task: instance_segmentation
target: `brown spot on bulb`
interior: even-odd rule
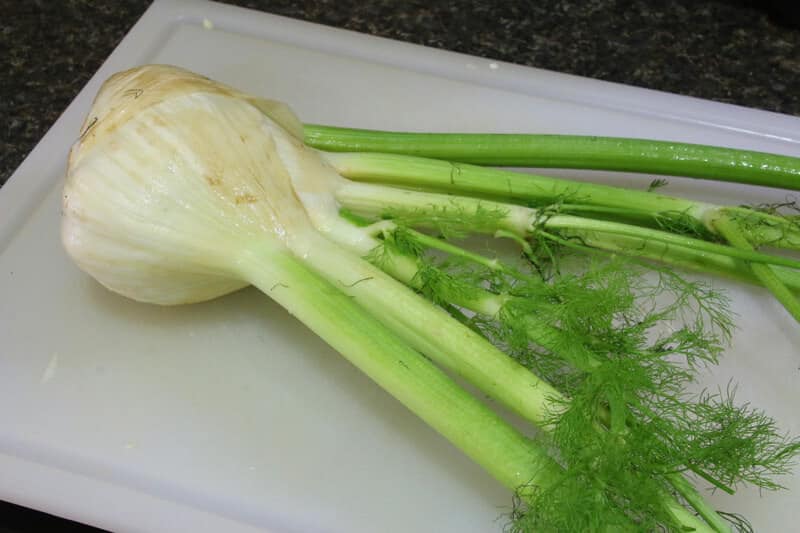
[[[205,179],[206,181],[210,186],[215,187],[220,186],[222,183],[222,179],[219,177],[209,175],[205,175]]]
[[[235,196],[235,201],[236,205],[255,203],[258,200],[257,197],[251,194],[242,194]]]

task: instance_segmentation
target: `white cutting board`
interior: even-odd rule
[[[142,63],[161,62],[183,66],[250,92],[289,102],[304,121],[366,127],[424,130],[529,131],[628,135],[722,144],[800,155],[800,119],[615,85],[374,38],[216,4],[172,0],[154,4],[0,192],[0,498],[119,531],[242,531],[258,528],[279,531],[441,531],[480,532],[501,530],[511,495],[275,305],[251,289],[214,302],[178,308],[160,308],[129,302],[99,287],[67,261],[58,240],[60,188],[68,149],[100,83],[114,72]],[[769,411],[790,434],[800,434],[800,330],[770,298],[758,290],[731,285],[742,327],[724,364],[708,378],[709,385],[740,381],[739,397]],[[719,507],[744,513],[760,531],[774,531],[799,520],[800,477],[784,478],[793,492],[764,495],[745,490],[733,499],[718,493],[710,497]],[[782,201],[786,192],[675,179],[666,191],[726,202]],[[643,187],[650,179],[621,175],[597,179]]]

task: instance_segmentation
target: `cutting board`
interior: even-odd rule
[[[268,299],[250,288],[209,303],[167,309],[131,302],[102,289],[69,261],[59,244],[60,197],[67,152],[101,82],[116,71],[152,61],[182,66],[252,93],[288,102],[305,122],[404,130],[527,131],[637,136],[719,144],[800,155],[800,119],[574,77],[380,39],[212,3],[171,0],[154,3],[0,192],[0,498],[118,531],[442,531],[475,532],[500,531],[512,503],[509,493]],[[787,432],[800,435],[800,329],[763,290],[719,282],[731,291],[741,326],[722,365],[705,375],[703,385],[714,387],[739,382],[738,399],[767,410]],[[733,498],[718,493],[708,496],[716,506],[745,514],[760,531],[774,531],[799,520],[800,479],[796,474],[782,480],[792,491],[768,495],[745,489]],[[753,203],[784,200],[786,192],[673,178],[665,191],[718,202]],[[624,174],[560,172],[569,176],[643,188],[651,178]]]

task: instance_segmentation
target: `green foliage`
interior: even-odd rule
[[[384,236],[383,244],[370,258],[377,263],[397,254],[417,258],[419,269],[412,285],[424,296],[443,307],[563,393],[568,400],[554,407],[547,422],[555,429],[547,438],[554,458],[565,468],[562,480],[547,489],[522,487],[511,517],[508,531],[626,531],[679,530],[679,524],[663,502],[674,490],[669,475],[693,473],[728,492],[743,482],[767,489],[779,488],[773,477],[785,473],[800,450],[800,442],[780,435],[771,419],[757,409],[734,403],[734,389],[696,394],[687,393],[702,368],[715,364],[728,342],[733,327],[727,297],[705,284],[689,281],[669,270],[645,267],[633,260],[594,254],[580,255],[581,245],[568,246],[545,235],[531,244],[522,261],[510,260],[497,270],[464,258],[429,253],[412,231],[401,226]],[[500,297],[504,303],[498,316],[483,316],[468,309],[470,303],[489,297]],[[742,518],[726,514],[740,531],[749,527]]]
[[[673,211],[661,211],[654,214],[654,221],[657,228],[661,230],[682,235],[686,235],[694,238],[701,239],[713,242],[720,242],[720,237],[709,231],[704,225],[700,224],[696,218],[685,212]]]
[[[784,203],[752,206],[745,206],[725,208],[722,213],[730,217],[753,246],[774,246],[793,249],[800,249],[800,216],[797,212],[800,210],[795,201],[788,201]]]
[[[652,192],[668,185],[668,181],[663,178],[654,178],[650,183],[647,189],[648,192]]]

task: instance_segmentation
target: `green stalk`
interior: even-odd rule
[[[757,245],[767,243],[774,247],[800,248],[800,229],[797,222],[772,214],[745,208],[722,206],[655,193],[586,182],[580,182],[537,175],[409,156],[377,153],[324,153],[325,157],[341,175],[359,182],[390,184],[452,194],[474,196],[531,205],[549,205],[558,204],[562,212],[587,213],[645,224],[671,225],[696,234],[717,231],[707,221],[721,212],[729,213],[747,221],[742,227],[749,241]]]
[[[727,256],[710,253],[700,253],[690,248],[671,246],[655,241],[641,242],[641,239],[627,237],[622,235],[603,235],[584,232],[580,234],[562,231],[562,237],[567,240],[581,243],[587,246],[625,255],[634,255],[640,258],[671,265],[683,269],[706,273],[756,285],[763,285],[755,275],[747,262]],[[790,291],[800,292],[800,271],[783,267],[773,267],[773,271],[776,276]]]
[[[441,309],[420,297],[411,290],[368,262],[319,236],[308,237],[306,246],[296,252],[311,267],[366,309],[413,347],[449,370],[456,373],[491,397],[528,420],[542,426],[563,398],[558,391],[502,352],[481,336],[453,319]]]
[[[532,484],[545,487],[558,477],[559,468],[549,457],[543,447],[524,436],[484,405],[456,384],[434,365],[388,329],[339,288],[324,279],[290,254],[255,250],[242,257],[238,264],[241,275],[285,308],[384,389],[484,468],[501,483],[513,491]]]
[[[721,276],[731,279],[756,285],[762,285],[761,279],[757,277],[751,268],[751,264],[741,259],[712,252],[701,252],[687,246],[671,245],[667,243],[620,234],[606,234],[589,231],[581,231],[561,230],[562,241],[579,243],[586,246],[667,264],[680,268]],[[373,197],[368,190],[356,185],[343,187],[337,193],[339,201],[349,209],[361,210],[365,214],[376,217],[384,215],[384,205],[379,195]],[[800,271],[782,266],[772,266],[771,272],[790,293],[800,292]],[[519,236],[519,224],[527,217],[518,215],[516,224],[504,223],[501,219],[499,229],[495,226],[484,230],[496,229],[495,235],[504,234],[520,239],[526,245],[524,238]],[[404,196],[412,197],[420,193],[409,191],[393,191],[393,197]],[[452,208],[449,198],[442,206]],[[513,210],[525,210],[518,206],[509,206]],[[441,209],[434,214],[440,217],[444,214]],[[414,205],[419,212],[420,205]],[[359,194],[352,195],[355,190]]]
[[[686,143],[640,139],[595,136],[534,134],[419,133],[393,132],[342,128],[309,124],[304,127],[306,144],[319,149],[334,152],[384,152],[457,161],[481,165],[609,170],[690,177],[800,190],[800,158],[760,152]]]
[[[484,216],[480,226],[469,228],[481,233],[493,233],[499,230],[515,232],[521,237],[534,237],[539,229],[567,230],[578,236],[591,232],[598,235],[614,235],[638,239],[638,247],[649,240],[673,247],[692,249],[698,254],[711,254],[722,255],[751,262],[779,265],[800,269],[800,261],[790,258],[760,253],[754,250],[728,246],[650,228],[568,215],[550,214],[536,209],[467,197],[450,196],[442,194],[402,190],[379,185],[348,183],[336,189],[336,197],[344,207],[358,214],[377,218],[392,213],[428,221],[455,224],[462,218],[471,221],[482,211],[496,216]],[[603,248],[602,240],[598,238],[598,247]]]
[[[753,273],[795,319],[800,323],[800,301],[778,277],[769,265],[752,263],[750,267]],[[751,245],[741,232],[739,225],[727,216],[721,216],[712,222],[719,231],[731,244],[744,250],[754,250]]]
[[[695,487],[682,475],[673,473],[665,475],[675,489],[686,501],[690,506],[696,510],[699,514],[714,530],[727,532],[731,530],[730,524],[714,509],[708,503],[699,493]]]
[[[782,256],[774,256],[758,252],[750,246],[746,248],[728,246],[648,228],[608,221],[589,219],[567,215],[555,215],[548,217],[542,225],[549,230],[591,231],[601,234],[611,234],[625,236],[644,241],[649,240],[659,242],[667,246],[676,246],[690,248],[702,254],[709,253],[725,256],[753,263],[783,266],[796,269],[800,267],[800,261]]]
[[[558,201],[594,206],[610,207],[622,210],[632,216],[652,217],[655,213],[670,212],[683,213],[702,212],[706,204],[644,191],[619,188],[600,184],[576,182],[534,174],[522,173],[426,158],[382,153],[323,153],[324,157],[346,178],[361,182],[389,184],[422,188],[431,190],[493,198],[528,203],[551,204]]]

